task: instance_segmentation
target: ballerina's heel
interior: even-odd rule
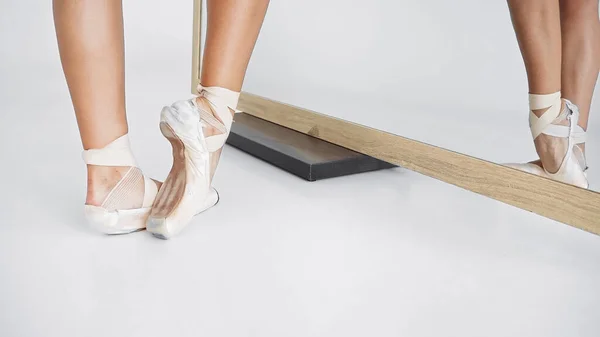
[[[89,165],[125,167],[130,167],[122,178],[108,194],[100,206],[84,205],[84,211],[85,217],[92,228],[102,233],[114,235],[119,234],[125,234],[142,230],[146,227],[146,222],[158,190],[157,182],[144,176],[137,166],[130,149],[128,135],[124,135],[103,148],[84,151],[83,156],[84,162]],[[134,206],[123,209],[123,205]]]

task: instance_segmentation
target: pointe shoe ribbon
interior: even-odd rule
[[[562,100],[560,91],[552,94],[545,95],[529,94],[530,109],[529,120],[530,129],[534,140],[541,134],[561,138],[568,138],[567,151],[557,172],[552,173],[541,167],[532,163],[520,164],[507,164],[507,166],[569,184],[584,188],[589,186],[585,172],[587,166],[585,163],[585,156],[577,145],[585,142],[586,138],[586,132],[578,125],[579,115],[579,111],[576,105],[565,99],[565,111],[561,113]],[[556,120],[568,119],[569,126],[553,124]],[[539,118],[533,111],[547,109]]]
[[[203,87],[200,83],[197,88],[200,97],[204,97],[218,117],[218,119],[210,113],[199,107],[195,99],[193,101],[194,106],[198,109],[201,119],[206,123],[219,130],[221,134],[211,136],[206,138],[206,141],[209,152],[213,152],[221,148],[225,143],[230,131],[233,119],[230,109],[235,112],[240,112],[236,110],[239,99],[240,93],[232,91],[228,89],[219,87]]]

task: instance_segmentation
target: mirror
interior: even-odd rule
[[[462,154],[494,163],[524,163],[538,158],[529,128],[528,86],[525,69],[506,3],[463,0],[459,2],[403,0],[394,2],[376,1],[307,0],[301,1],[272,2],[248,70],[244,91],[272,100],[281,102]],[[564,222],[571,220],[532,208],[533,201],[518,203],[518,190],[526,186],[533,194],[540,188],[555,197],[553,208],[575,192],[565,184],[548,185],[535,175],[511,173],[510,186],[514,195],[503,199],[465,184],[460,186]],[[578,189],[577,198],[589,202],[585,207],[574,206],[574,213],[587,212],[585,224],[593,224],[598,217],[598,194],[591,191],[600,191],[598,181],[600,161],[595,156],[600,139],[594,132],[600,125],[594,114],[597,104],[592,107],[586,151],[588,155],[590,190]],[[501,170],[503,166],[495,165],[494,170]],[[480,186],[483,178],[475,178]]]
[[[497,163],[526,162],[537,158],[528,125],[528,91],[524,67],[505,2],[483,2],[475,0],[463,0],[459,2],[406,0],[393,2],[324,0],[272,2],[247,75],[245,91],[298,106]],[[593,156],[599,140],[593,133],[598,122],[592,108],[587,145],[590,188],[600,190],[595,178],[600,162]]]

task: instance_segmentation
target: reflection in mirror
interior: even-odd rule
[[[513,27],[509,7],[505,2],[484,2],[476,0],[462,0],[457,2],[404,0],[395,2],[377,1],[306,0],[298,1],[272,2],[250,66],[244,89],[248,92],[312,110],[497,163],[524,163],[538,158],[529,126],[529,88],[525,68]],[[587,84],[580,86],[576,76],[563,76],[569,88],[562,88],[563,94],[579,105],[584,119],[588,109],[578,93],[587,89],[591,92],[598,70],[592,55],[583,56],[571,50],[598,50],[591,42],[573,41],[563,53],[575,58],[573,69],[563,69],[563,73],[575,74],[586,73]],[[538,115],[549,107],[547,117],[554,113],[557,118],[535,128],[539,143],[569,131],[549,123],[568,125],[564,104],[551,97],[534,98]],[[593,112],[598,105],[592,105],[586,147],[590,188],[600,190],[597,179],[600,162],[595,156],[600,140],[595,131],[599,123]],[[523,48],[533,49],[530,58],[550,69],[561,62],[552,52],[560,49],[551,33],[548,38],[535,40]],[[519,1],[509,1],[519,36],[525,42],[529,35],[544,36],[545,32],[533,31],[543,25],[532,18],[520,18],[520,11],[547,11],[558,15],[558,8],[527,9],[519,7]],[[599,28],[594,10],[584,18],[576,17],[583,30],[596,41]],[[550,94],[561,89],[555,78],[539,78],[538,94]],[[552,139],[560,145],[557,151],[566,151],[565,141]],[[574,155],[578,166],[582,157],[576,148]],[[557,77],[560,84],[560,71],[547,71]],[[551,32],[561,34],[550,22]],[[541,151],[550,151],[541,144],[537,144]],[[573,137],[577,141],[577,131]]]

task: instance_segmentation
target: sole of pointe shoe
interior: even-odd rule
[[[194,190],[188,186],[188,179],[186,151],[185,145],[176,133],[168,121],[170,117],[177,115],[170,107],[165,107],[162,114],[160,126],[161,132],[170,143],[172,147],[173,157],[173,164],[170,172],[168,176],[156,197],[152,210],[147,222],[147,230],[157,238],[168,239],[178,234],[188,223],[192,217],[216,205],[219,199],[218,194],[213,188],[210,188],[207,195],[198,200]],[[186,201],[186,195],[192,195]],[[194,178],[193,174],[188,178]]]
[[[127,234],[143,230],[145,229],[147,220],[150,214],[151,208],[144,208],[128,210],[107,211],[106,209],[99,207],[88,205],[84,207],[85,216],[91,228],[99,232],[110,235],[118,235]]]

